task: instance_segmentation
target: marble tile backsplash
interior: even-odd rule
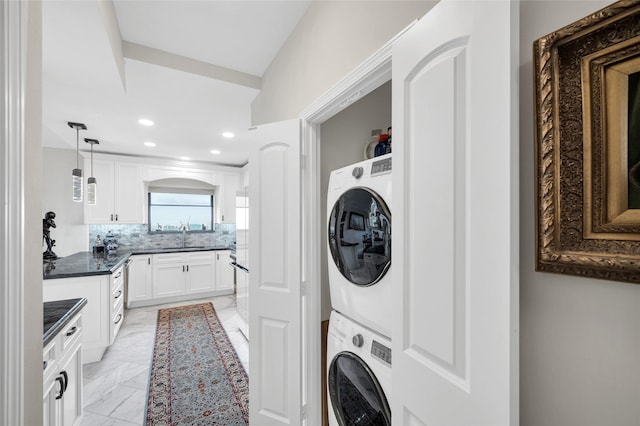
[[[157,249],[171,247],[180,247],[182,244],[182,233],[149,233],[147,225],[142,224],[138,225],[112,224],[102,224],[98,225],[89,225],[89,246],[91,251],[94,247],[96,239],[99,235],[102,241],[110,230],[118,242],[118,250],[151,249]],[[186,232],[185,245],[193,247],[193,246],[230,245],[234,243],[236,239],[236,228],[235,224],[216,224],[215,232]]]

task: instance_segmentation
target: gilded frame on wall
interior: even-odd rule
[[[536,112],[536,147],[537,229],[536,270],[622,281],[640,283],[640,0],[624,0],[615,3],[593,14],[535,41],[534,46],[535,100]]]

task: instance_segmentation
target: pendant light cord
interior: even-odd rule
[[[77,159],[76,169],[79,169],[79,129],[80,128],[76,127],[77,133],[77,142],[76,157],[76,161]]]

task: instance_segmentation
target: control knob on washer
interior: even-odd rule
[[[364,342],[363,336],[361,334],[357,334],[352,337],[352,341],[353,345],[359,348],[363,346]]]
[[[364,171],[363,167],[359,166],[358,167],[354,167],[352,171],[352,176],[358,179],[363,176]]]

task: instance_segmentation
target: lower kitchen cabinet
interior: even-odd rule
[[[82,345],[83,361],[89,363],[100,361],[107,347],[113,343],[122,324],[124,313],[124,274],[123,267],[119,267],[112,274],[92,275],[70,278],[49,279],[43,280],[43,302],[67,299],[82,298],[87,298],[87,304],[83,310],[83,325],[84,329]]]
[[[138,302],[148,300],[153,298],[152,277],[153,272],[152,265],[153,255],[132,255],[129,260],[128,274],[127,307]]]
[[[165,253],[149,255],[135,255],[131,257],[132,262],[129,267],[129,274],[127,307],[146,306],[161,303],[179,301],[233,293],[233,271],[229,264],[229,250],[213,251],[201,251]]]
[[[153,256],[153,278],[152,285],[154,298],[160,298],[173,296],[184,295],[186,286],[186,273],[185,256],[181,253],[166,253],[164,254],[158,254]]]
[[[228,290],[234,290],[234,268],[230,264],[231,260],[230,258],[231,250],[221,250],[216,252],[216,266],[215,270],[216,274],[215,285],[215,289],[219,291]]]
[[[184,295],[192,295],[215,290],[215,256],[212,251],[204,251],[200,252],[178,253],[170,253],[154,255],[153,267],[153,294],[155,298]]]
[[[82,357],[81,344],[83,332],[82,317],[79,313],[43,350],[43,426],[72,426],[78,424],[82,415]]]

